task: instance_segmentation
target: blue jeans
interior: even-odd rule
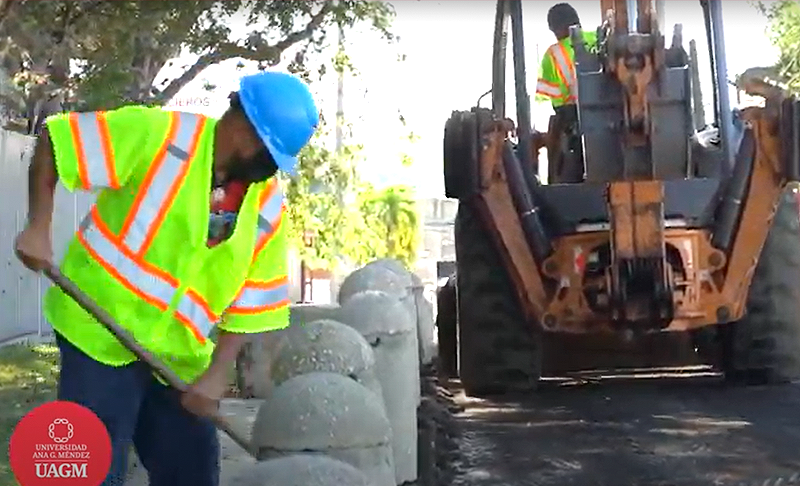
[[[219,444],[216,429],[209,420],[196,417],[181,407],[179,392],[158,382],[146,365],[138,361],[124,367],[111,367],[93,360],[60,336],[56,335],[61,357],[61,370],[58,388],[58,399],[75,402],[89,408],[103,421],[110,435],[112,446],[112,462],[110,472],[101,486],[122,486],[125,480],[130,445],[133,444],[140,459],[148,473],[150,486],[219,486]]]

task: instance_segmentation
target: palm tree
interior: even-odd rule
[[[385,243],[386,251],[385,257],[397,258],[409,267],[415,262],[421,234],[420,227],[420,218],[413,189],[403,185],[394,185],[378,191],[374,190],[368,191],[362,199],[362,211],[366,220],[370,221],[370,227],[381,236]]]

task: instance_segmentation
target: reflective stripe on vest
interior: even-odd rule
[[[69,116],[69,122],[73,144],[75,148],[78,164],[78,174],[83,190],[89,190],[95,188],[108,188],[119,189],[119,184],[114,163],[114,156],[107,123],[104,112],[79,113],[73,112]],[[97,164],[100,160],[103,164]]]
[[[256,314],[281,307],[290,303],[289,299],[288,276],[283,276],[271,281],[263,282],[247,281],[243,287],[235,300],[226,311],[231,314]]]
[[[169,134],[150,168],[127,216],[119,237],[115,236],[101,219],[95,204],[81,225],[78,235],[79,241],[103,268],[126,288],[143,300],[165,312],[179,287],[179,283],[175,278],[145,261],[142,256],[147,250],[154,235],[170,207],[179,188],[184,179],[204,126],[206,118],[194,114],[170,112],[171,119]],[[212,312],[204,299],[190,289],[180,298],[174,316],[187,327],[200,342],[204,343],[219,317]],[[82,138],[81,143],[85,146],[87,141]]]
[[[125,245],[139,255],[145,254],[161,224],[188,172],[189,164],[195,150],[206,118],[194,114],[173,112],[169,137],[150,168],[127,216],[122,228],[121,235]]]
[[[289,289],[287,276],[282,276],[268,282],[246,281],[236,298],[226,312],[233,314],[254,314],[274,309],[289,304]],[[279,186],[277,179],[273,179],[261,195],[261,208],[259,214],[255,248],[253,258],[255,259],[263,249],[282,223],[285,210],[283,194]]]
[[[540,78],[537,82],[536,93],[557,99],[562,97],[561,88],[557,85]]]
[[[94,259],[113,277],[121,284],[140,298],[163,312],[167,310],[171,301],[178,289],[178,282],[166,273],[138,258],[115,237],[102,221],[96,206],[93,206],[90,213],[83,221],[77,236],[79,241]],[[210,312],[202,299],[192,292],[188,292],[180,298],[176,311],[176,317],[185,324],[200,342],[204,342],[218,318]]]
[[[260,252],[275,232],[282,219],[284,212],[284,197],[276,178],[274,178],[260,196],[260,210],[258,220],[258,230],[256,234],[255,247],[253,258]]]
[[[562,83],[566,86],[569,92],[568,96],[571,98],[575,98],[574,89],[576,82],[574,65],[567,50],[563,44],[559,43],[553,45],[548,49],[548,53],[552,56],[558,73]]]

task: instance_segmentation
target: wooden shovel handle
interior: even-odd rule
[[[57,286],[94,317],[110,332],[117,338],[119,342],[162,377],[170,386],[181,392],[186,392],[187,386],[185,382],[160,360],[139,344],[129,332],[118,324],[110,314],[103,309],[87,295],[73,282],[61,273],[57,267],[51,265],[42,272]],[[227,434],[231,439],[251,455],[255,456],[250,442],[240,433],[234,429],[224,417],[218,415],[210,418],[216,427]]]

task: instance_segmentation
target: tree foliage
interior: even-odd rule
[[[800,93],[800,2],[789,0],[781,0],[768,2],[758,2],[758,7],[766,16],[768,20],[768,32],[772,42],[779,49],[779,58],[776,68],[781,78],[780,81],[787,86],[789,90],[795,93]]]
[[[359,207],[373,235],[373,239],[381,241],[380,248],[376,248],[373,258],[392,257],[402,262],[411,269],[416,261],[421,235],[421,222],[413,188],[402,185],[395,185],[379,190],[370,188],[359,194]]]
[[[388,2],[357,0],[326,1],[322,0],[89,0],[0,0],[0,78],[5,71],[15,89],[5,91],[0,81],[0,104],[15,107],[19,114],[30,117],[45,100],[56,99],[59,107],[81,110],[112,109],[128,103],[164,104],[209,66],[231,58],[256,62],[260,69],[281,65],[311,81],[329,71],[355,71],[345,51],[339,50],[331,58],[319,55],[328,45],[328,35],[363,23],[389,42],[395,39],[390,30],[395,11]],[[412,263],[417,237],[410,228],[416,224],[416,213],[409,211],[407,191],[376,192],[360,180],[356,169],[361,147],[353,144],[336,153],[324,147],[324,130],[300,153],[298,175],[284,181],[293,245],[310,266],[331,268],[344,261],[357,265],[382,256],[395,256]],[[193,59],[187,66],[176,66],[177,57]],[[408,154],[401,154],[403,166],[412,163]],[[307,234],[315,235],[309,247],[304,240]],[[417,138],[412,132],[407,138],[410,144]]]
[[[313,67],[308,65],[309,54],[321,51],[326,45],[329,32],[337,30],[339,24],[348,29],[360,23],[369,25],[386,39],[394,39],[389,29],[395,12],[389,3],[376,1],[270,0],[161,0],[90,0],[78,1],[0,0],[0,68],[4,69],[19,88],[17,99],[4,99],[4,103],[17,103],[23,111],[26,105],[59,91],[68,91],[68,98],[78,102],[81,108],[113,108],[128,102],[165,102],[207,67],[227,59],[239,58],[258,62],[261,68],[285,63],[290,70],[310,77]],[[186,53],[194,54],[195,61],[186,66],[173,66],[175,57]],[[163,67],[177,69],[177,77],[163,77]],[[315,69],[325,71],[324,62]]]
[[[345,145],[339,153],[329,150],[322,141],[325,132],[321,130],[307,147],[300,153],[297,175],[285,181],[287,210],[295,247],[301,257],[312,268],[334,268],[342,263],[364,264],[372,258],[375,245],[382,243],[377,238],[373,238],[365,219],[354,203],[364,185],[357,174],[356,165],[360,157],[361,145]],[[306,240],[307,236],[313,237],[309,246]]]
[[[411,266],[415,262],[420,240],[420,219],[413,189],[399,185],[377,190],[358,176],[357,165],[362,159],[360,145],[345,145],[339,153],[327,149],[322,140],[328,132],[321,130],[299,156],[299,167],[296,175],[284,181],[287,204],[288,219],[293,237],[293,246],[310,267],[332,269],[341,264],[362,265],[377,258],[394,257]]]

